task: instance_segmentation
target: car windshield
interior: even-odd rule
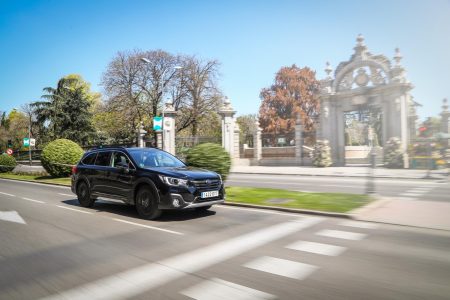
[[[184,167],[185,165],[184,163],[175,157],[168,153],[161,151],[153,149],[132,149],[134,150],[129,150],[129,152],[139,167],[143,168],[164,167]]]

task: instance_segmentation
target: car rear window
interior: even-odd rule
[[[97,155],[95,162],[95,165],[102,166],[109,166],[110,164],[110,158],[111,152],[99,152]]]
[[[88,154],[82,161],[82,164],[87,165],[94,165],[95,160],[97,153],[90,153],[92,154]]]

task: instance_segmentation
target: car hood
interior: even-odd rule
[[[157,172],[163,175],[169,176],[178,177],[188,178],[192,180],[211,179],[215,179],[219,177],[219,175],[215,172],[204,169],[192,167],[160,167],[162,168],[157,168]],[[156,168],[152,170],[156,170]]]

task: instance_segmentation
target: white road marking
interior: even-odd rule
[[[413,197],[418,197],[422,195],[423,194],[411,193],[407,192],[405,193],[401,193],[400,196]]]
[[[121,219],[113,218],[113,220],[129,224],[141,227],[157,230],[162,231],[179,235],[183,235],[184,234],[176,231],[174,231],[157,227],[146,225],[138,223],[128,221]]]
[[[311,265],[288,260],[271,257],[267,256],[263,256],[252,261],[244,265],[245,267],[269,273],[300,280],[304,279],[316,270],[319,267]]]
[[[273,295],[266,293],[230,282],[222,280],[217,278],[213,278],[213,279],[206,281],[200,283],[181,292],[185,296],[198,300],[256,300],[271,299],[275,299],[277,298]]]
[[[429,192],[429,190],[409,190],[404,193],[407,193],[422,195],[425,194]]]
[[[259,209],[248,208],[244,207],[232,206],[221,205],[217,205],[213,207],[215,207],[229,209],[241,210],[246,211],[262,213],[267,214],[283,215],[285,216],[294,217],[298,216],[298,214],[292,213],[286,213],[269,210]]]
[[[21,224],[26,224],[25,220],[15,211],[0,211],[0,220],[18,223]]]
[[[349,220],[347,221],[343,221],[337,225],[344,226],[359,228],[370,229],[375,229],[379,227],[379,225],[374,223],[360,221],[356,221]]]
[[[33,202],[44,204],[46,202],[43,201],[31,199],[30,198],[22,197],[21,199]]]
[[[417,198],[409,197],[395,197],[395,199],[400,200],[406,200],[410,201],[408,200],[414,201],[412,200],[417,200]]]
[[[429,191],[435,188],[433,187],[417,187],[411,190],[420,190]]]
[[[0,193],[0,194],[7,195],[5,196],[15,197],[15,195],[7,193],[1,192]]]
[[[331,185],[318,185],[320,188],[320,186],[325,187],[335,187],[350,188],[364,188],[364,186],[360,185],[335,185],[329,184]]]
[[[351,232],[335,230],[322,230],[318,232],[315,234],[322,236],[337,238],[351,240],[360,240],[366,237],[367,236],[366,234]]]
[[[58,192],[59,195],[72,197],[76,196],[73,194],[59,193]]]
[[[316,217],[306,217],[296,220],[282,223],[255,231],[199,249],[157,262],[148,264],[113,275],[44,299],[94,299],[98,300],[103,299],[111,300],[129,298],[141,294],[146,291],[180,278],[189,273],[193,273],[241,254],[321,222],[324,218]]]
[[[320,243],[305,241],[299,241],[294,243],[287,246],[285,248],[301,251],[318,254],[330,256],[337,256],[344,252],[347,249],[344,247]]]
[[[92,214],[92,212],[85,211],[72,208],[64,206],[56,205],[57,207],[65,209],[79,212],[87,214]]]

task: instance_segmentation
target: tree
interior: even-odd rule
[[[100,104],[96,109],[93,118],[93,123],[96,133],[95,144],[130,144],[134,142],[136,136],[136,132],[131,123],[124,115],[117,111],[113,110],[109,110],[107,104]]]
[[[295,64],[290,67],[283,67],[276,74],[274,83],[271,87],[262,89],[260,96],[262,100],[261,106],[259,112],[259,119],[260,125],[265,132],[270,133],[285,133],[293,131],[298,113],[307,132],[313,129],[313,116],[319,111],[319,100],[318,96],[319,88],[319,83],[315,77],[315,72],[307,67],[299,68]]]
[[[116,55],[108,66],[102,78],[102,82],[108,98],[106,104],[107,110],[117,112],[126,117],[135,129],[140,122],[148,123],[147,130],[151,130],[150,121],[154,116],[161,115],[163,109],[162,105],[164,100],[168,98],[178,112],[177,131],[190,130],[192,135],[197,135],[199,130],[199,124],[205,120],[212,112],[216,111],[222,97],[216,82],[219,64],[216,60],[204,61],[192,56],[176,56],[161,50],[149,51],[133,50],[135,51],[120,52]]]
[[[26,115],[16,109],[14,109],[5,117],[4,124],[8,126],[2,126],[0,131],[1,135],[2,146],[4,145],[6,146],[8,140],[12,140],[12,148],[17,150],[22,148],[22,140],[24,137],[28,137],[28,119]],[[3,150],[7,148],[5,146]]]
[[[107,105],[109,111],[115,111],[125,116],[135,129],[140,122],[145,121],[148,125],[150,120],[161,113],[164,96],[171,94],[170,90],[174,88],[176,81],[176,77],[178,58],[162,50],[150,51],[145,52],[138,50],[130,51],[118,52],[109,65],[102,78],[102,84],[104,87],[108,98]]]
[[[218,69],[220,64],[215,60],[203,61],[192,56],[183,58],[183,68],[179,75],[182,84],[179,85],[182,92],[185,87],[186,91],[180,93],[185,95],[174,108],[180,111],[180,115],[178,119],[177,132],[190,127],[192,137],[198,135],[199,124],[213,112],[217,111],[223,97],[217,86]]]
[[[43,89],[45,93],[42,97],[45,101],[36,101],[31,104],[36,114],[36,122],[43,134],[42,137],[44,143],[59,138],[65,138],[70,139],[82,144],[87,144],[94,134],[94,129],[92,125],[92,113],[91,108],[93,99],[97,96],[90,92],[89,84],[84,81],[80,75],[69,75],[59,80],[56,88],[48,87]]]
[[[253,136],[252,136],[255,130],[255,123],[258,117],[254,114],[246,114],[248,115],[244,115],[237,117],[236,121],[239,126],[240,132],[240,140],[244,143],[251,145],[253,144]]]

